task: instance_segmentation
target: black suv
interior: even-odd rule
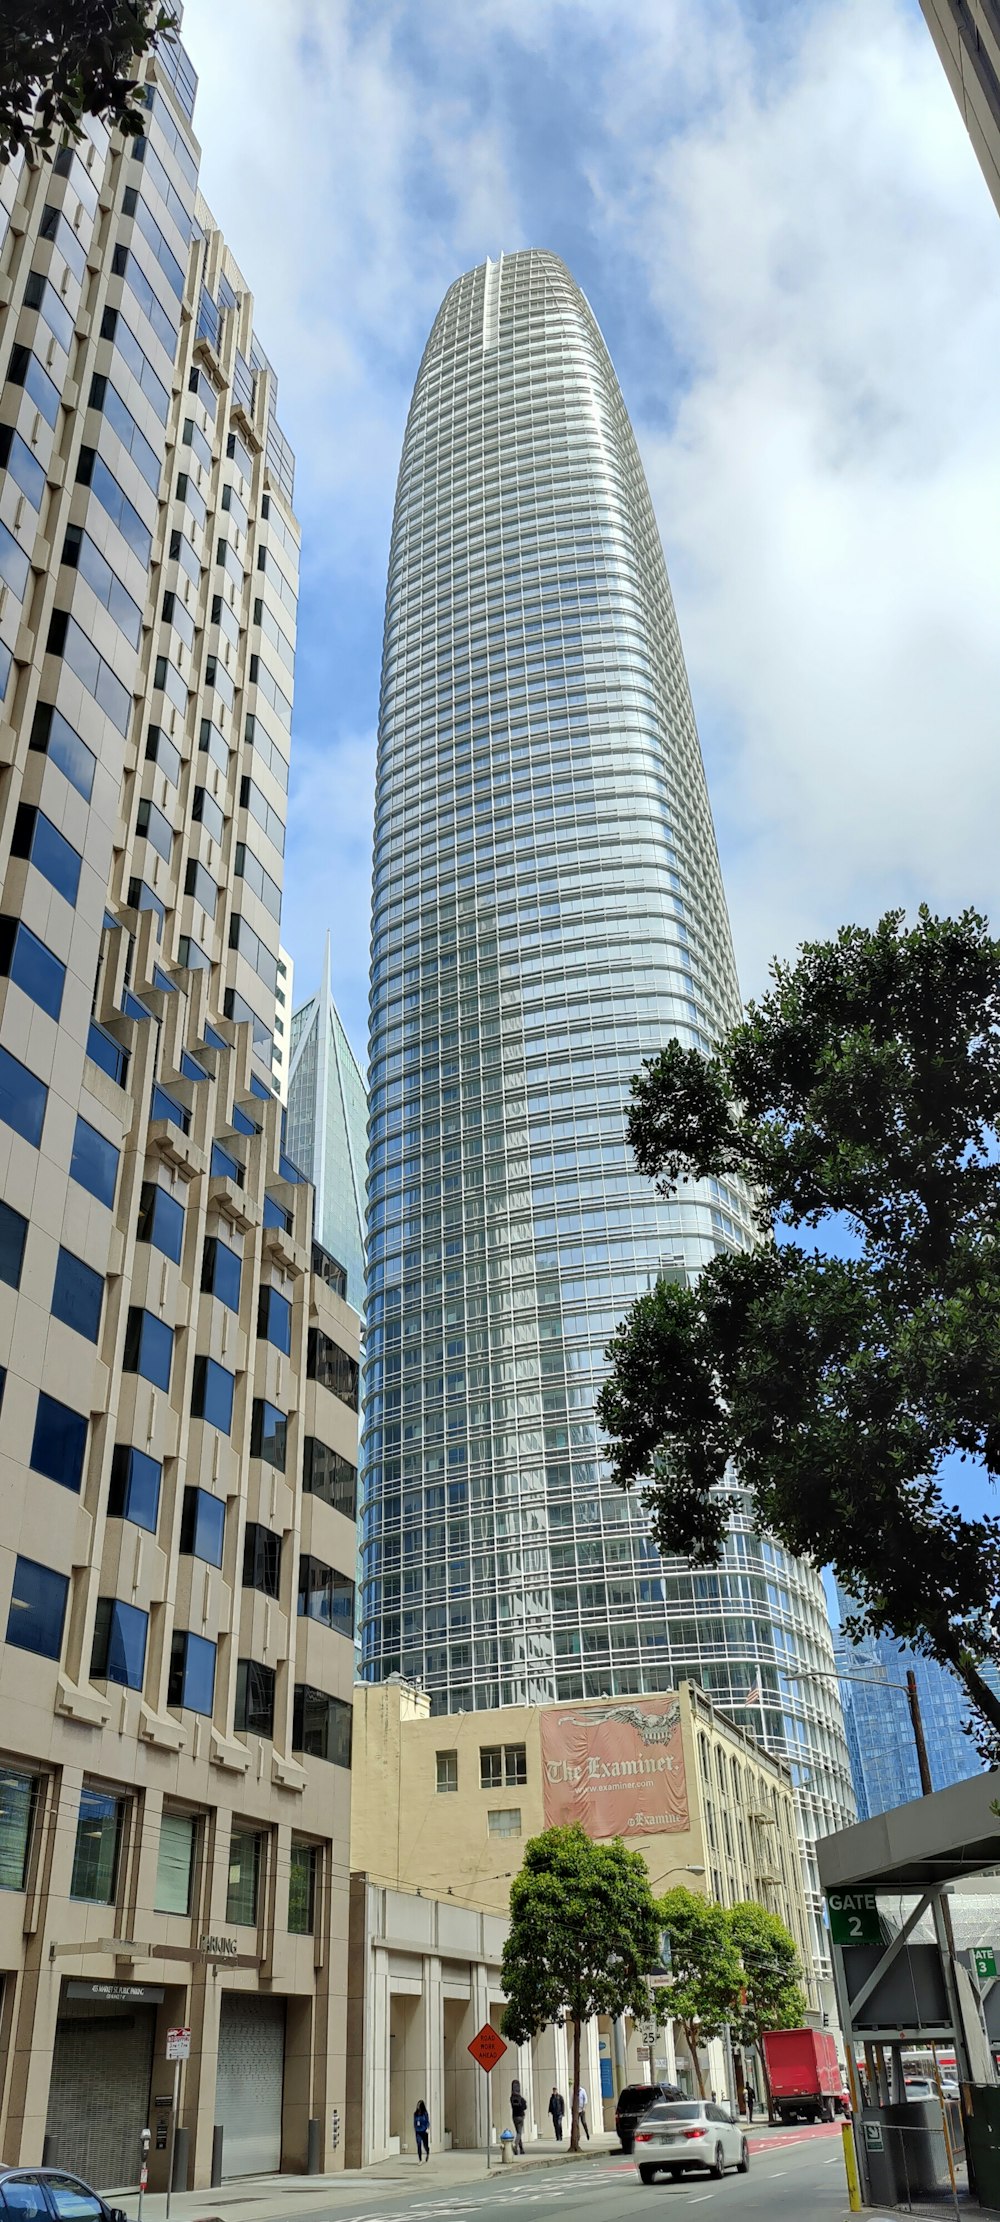
[[[656,2100],[681,2100],[684,2095],[678,2087],[662,2083],[644,2084],[625,2085],[618,2098],[615,2115],[615,2126],[623,2153],[630,2154],[633,2150],[636,2125],[641,2117]]]

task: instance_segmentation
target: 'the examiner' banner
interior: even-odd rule
[[[687,1830],[689,1810],[679,1708],[676,1701],[653,1697],[567,1709],[552,1705],[541,1712],[545,1826],[579,1823],[593,1839]]]

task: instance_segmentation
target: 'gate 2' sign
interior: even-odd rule
[[[826,1894],[832,1940],[840,1944],[878,1944],[883,1940],[876,1894],[870,1891],[857,1890],[853,1891],[831,1891]]]

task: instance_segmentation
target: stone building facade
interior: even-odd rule
[[[275,376],[255,334],[251,294],[199,193],[194,72],[179,42],[145,66],[143,135],[123,143],[92,121],[78,145],[0,178],[0,1544],[0,2149],[8,2162],[58,2161],[107,2187],[136,2181],[141,2126],[152,2127],[151,2185],[163,2187],[173,2128],[166,2028],[191,2030],[180,2086],[181,2175],[196,2186],[209,2182],[214,2124],[222,2123],[226,2172],[306,2165],[310,2121],[324,2167],[342,2158],[359,1332],[340,1269],[312,1243],[312,1191],[288,1155],[272,1074],[299,556],[291,454],[277,421]]]

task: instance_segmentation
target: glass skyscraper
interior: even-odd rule
[[[982,1771],[973,1739],[963,1729],[972,1708],[958,1679],[935,1661],[921,1656],[889,1633],[850,1641],[840,1627],[834,1637],[837,1662],[845,1677],[840,1687],[859,1819],[869,1819],[921,1796],[918,1762],[905,1686],[908,1670],[914,1672],[933,1789],[940,1790]],[[838,1590],[837,1597],[841,1621],[852,1610],[851,1599]],[[981,1669],[993,1687],[997,1686],[996,1669]]]
[[[687,1673],[794,1765],[807,1837],[854,1816],[836,1681],[790,1680],[793,1668],[834,1668],[821,1583],[736,1517],[723,1570],[703,1574],[661,1560],[647,1539],[640,1507],[607,1482],[593,1408],[610,1335],[631,1300],[660,1274],[695,1275],[716,1250],[752,1239],[739,1186],[704,1182],[667,1204],[634,1172],[623,1133],[631,1076],[671,1035],[707,1051],[741,1006],[701,754],[662,549],[634,435],[603,339],[587,302],[558,257],[532,249],[485,263],[450,287],[427,342],[407,423],[393,525],[386,615],[377,779],[372,960],[363,1674],[419,1679],[440,1711],[668,1689]]]
[[[364,1306],[364,1235],[367,1104],[366,1084],[331,993],[330,938],[327,934],[321,988],[292,1015],[287,1102],[287,1144],[290,1156],[315,1186],[314,1235],[345,1271],[347,1301],[360,1313]]]

